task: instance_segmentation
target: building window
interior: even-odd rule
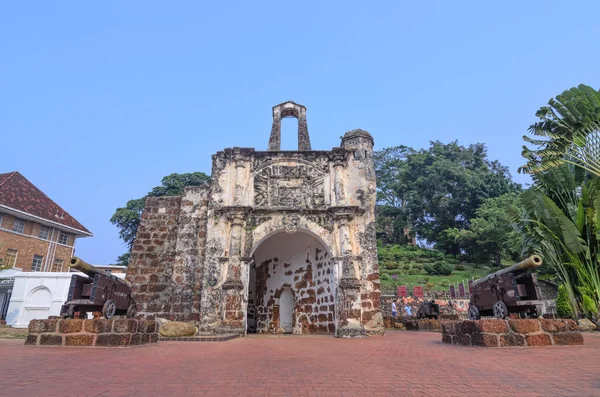
[[[17,219],[15,219],[12,231],[19,233],[23,233],[25,224],[24,221]]]
[[[52,272],[61,272],[63,267],[64,261],[59,259],[56,259],[53,264],[52,268]]]
[[[46,239],[46,241],[49,237],[50,229],[47,227],[43,226],[40,228],[39,237],[39,238]]]
[[[41,271],[43,259],[43,256],[38,255],[34,255],[34,257],[32,263],[31,271]]]
[[[8,249],[7,252],[5,259],[6,265],[8,267],[15,267],[18,253],[18,250]]]
[[[67,245],[68,241],[68,235],[64,233],[61,232],[59,236],[59,241],[58,241],[60,244]]]

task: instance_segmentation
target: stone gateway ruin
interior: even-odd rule
[[[312,150],[307,127],[305,107],[290,101],[273,107],[273,123],[267,151],[234,147],[216,153],[212,158],[212,181],[210,185],[186,188],[182,196],[148,198],[133,248],[127,276],[138,311],[137,317],[149,319],[163,318],[194,323],[202,334],[211,334],[256,332],[261,333],[331,334],[339,337],[357,337],[384,332],[380,306],[380,289],[375,232],[375,215],[376,185],[373,155],[373,139],[369,133],[360,129],[346,132],[340,146],[327,151]],[[298,118],[298,151],[281,151],[281,119],[287,117]]]

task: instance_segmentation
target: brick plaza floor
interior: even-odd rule
[[[391,332],[382,337],[354,340],[319,337],[249,337],[221,343],[162,342],[157,345],[124,349],[24,347],[23,340],[0,340],[0,396],[87,396],[351,396],[600,396],[600,334],[585,335],[585,346],[569,347],[489,349],[443,345],[439,333]]]

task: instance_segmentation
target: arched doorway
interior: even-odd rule
[[[290,234],[282,231],[269,236],[259,243],[252,254],[253,262],[249,267],[248,290],[248,332],[269,333],[285,333],[306,334],[310,333],[331,334],[335,333],[335,299],[337,282],[332,258],[329,250],[319,239],[309,232],[300,231]]]
[[[280,326],[283,330],[283,333],[289,334],[293,332],[293,324],[294,302],[294,297],[292,291],[290,287],[284,287],[281,293],[279,300],[279,304]]]

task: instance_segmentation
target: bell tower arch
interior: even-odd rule
[[[292,101],[288,101],[273,107],[273,121],[270,138],[269,140],[268,151],[281,151],[281,118],[293,117],[298,120],[298,151],[310,151],[311,147],[306,118],[306,107]]]

